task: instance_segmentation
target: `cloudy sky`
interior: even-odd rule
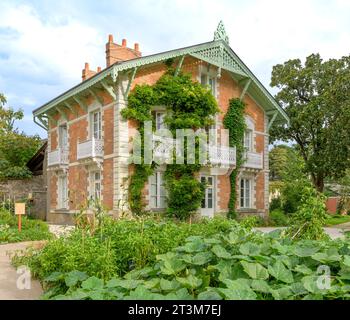
[[[144,56],[155,53],[212,40],[214,31],[219,21],[223,20],[230,39],[230,45],[271,92],[269,85],[272,66],[292,58],[303,58],[312,53],[319,52],[325,59],[339,57],[350,54],[350,0],[247,0],[243,1],[221,0],[176,0],[134,0],[130,1],[108,0],[34,0],[30,1],[10,0],[0,0],[0,92],[5,94],[10,105],[15,108],[22,108],[25,112],[25,119],[16,124],[28,134],[40,134],[43,138],[47,134],[32,122],[31,111],[81,81],[81,70],[85,62],[89,62],[92,69],[105,66],[105,44],[109,33],[113,34],[116,42],[121,43],[121,39],[126,38],[130,46],[137,41]]]

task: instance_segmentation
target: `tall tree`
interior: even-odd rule
[[[6,99],[4,95],[0,93],[0,178],[25,178],[30,176],[31,174],[29,170],[26,166],[27,161],[32,157],[42,143],[39,136],[29,136],[24,133],[19,131],[14,125],[16,120],[21,120],[23,117],[23,111],[21,110],[16,111],[6,106]]]
[[[0,93],[0,131],[3,133],[9,133],[14,131],[18,131],[14,128],[14,125],[15,121],[20,120],[23,118],[23,112],[21,109],[17,111],[14,110],[10,107],[5,108],[5,105],[7,101],[5,96],[4,95]]]
[[[290,126],[276,124],[271,131],[272,140],[295,141],[305,163],[305,169],[310,174],[313,184],[318,191],[323,192],[325,178],[333,178],[338,179],[344,176],[346,170],[350,165],[350,132],[349,128],[350,118],[350,56],[323,61],[319,54],[313,54],[307,57],[304,66],[299,59],[289,60],[283,64],[279,64],[273,67],[271,85],[279,89],[276,98],[290,118]]]

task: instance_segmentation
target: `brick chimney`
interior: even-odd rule
[[[85,63],[85,66],[83,70],[82,71],[82,81],[84,81],[90,78],[101,71],[101,67],[99,67],[98,66],[97,71],[90,70],[89,67],[89,63]]]
[[[136,58],[141,57],[141,53],[139,50],[139,44],[135,43],[133,49],[127,47],[127,40],[123,38],[121,46],[113,42],[113,35],[109,35],[108,40],[106,44],[106,66],[108,67],[111,65],[116,62],[128,60]]]

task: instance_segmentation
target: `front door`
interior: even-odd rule
[[[206,186],[205,190],[205,194],[201,205],[201,215],[207,217],[212,217],[214,216],[215,204],[215,183],[214,185],[215,180],[214,176],[206,175],[201,175],[200,179],[203,184],[204,182]]]

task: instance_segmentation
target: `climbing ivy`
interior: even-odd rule
[[[231,188],[229,204],[228,218],[236,218],[237,215],[235,210],[236,206],[237,191],[236,190],[238,172],[244,160],[243,158],[244,150],[243,142],[244,134],[246,127],[244,115],[245,104],[238,98],[234,98],[230,100],[228,110],[223,120],[224,127],[229,130],[229,143],[230,147],[236,147],[236,167],[232,172],[230,176],[230,184]]]
[[[154,85],[136,85],[129,95],[128,100],[128,106],[122,110],[122,117],[136,121],[141,137],[141,150],[142,164],[135,164],[134,173],[131,177],[129,187],[129,205],[133,213],[138,215],[144,213],[144,204],[142,200],[142,190],[148,178],[154,171],[156,164],[147,165],[143,163],[143,149],[144,133],[143,122],[153,120],[151,112],[153,106],[160,105],[165,106],[167,113],[164,122],[175,138],[176,129],[191,129],[196,130],[213,124],[213,117],[219,110],[215,99],[208,88],[202,87],[200,83],[192,81],[190,74],[179,73],[177,76],[170,66],[168,70]],[[168,164],[165,173],[165,180],[168,193],[167,214],[182,219],[186,219],[199,208],[204,194],[205,186],[198,181],[197,176],[201,166],[197,156],[195,164],[186,164],[186,153],[184,164]]]

